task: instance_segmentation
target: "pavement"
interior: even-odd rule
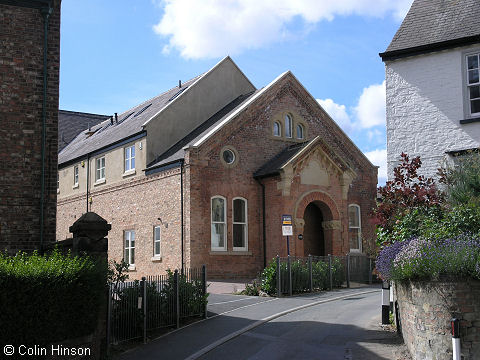
[[[144,359],[270,359],[330,359],[353,360],[407,359],[401,340],[395,333],[381,330],[380,324],[380,289],[376,287],[364,287],[353,289],[343,289],[307,295],[282,298],[256,297],[211,293],[209,297],[209,318],[172,332],[120,355],[118,358],[123,360]]]

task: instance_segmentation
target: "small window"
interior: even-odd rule
[[[355,252],[362,252],[361,245],[361,225],[360,206],[353,204],[348,206],[349,224],[349,233],[350,251]]]
[[[292,138],[292,120],[291,116],[287,114],[286,116],[285,114],[285,136],[288,138]]]
[[[276,136],[280,137],[281,135],[281,126],[279,122],[275,121],[273,125],[273,135]]]
[[[105,179],[105,156],[96,159],[96,181],[103,180]]]
[[[77,165],[75,166],[74,167],[74,186],[77,186],[78,185],[79,171],[78,165]]]
[[[154,229],[153,249],[154,256],[156,257],[160,257],[161,253],[161,231],[160,226],[155,226]]]
[[[233,251],[247,251],[248,237],[248,233],[247,220],[248,216],[247,209],[247,201],[242,198],[233,198],[233,208],[232,206],[233,213]]]
[[[224,197],[216,196],[211,198],[211,249],[214,251],[223,250],[227,250],[226,243],[226,202]]]
[[[124,253],[124,261],[130,265],[134,265],[135,263],[135,231],[133,230],[125,230],[124,233],[125,252]]]
[[[296,127],[296,135],[297,139],[303,139],[304,137],[304,129],[303,125],[299,124]]]
[[[131,171],[135,169],[135,145],[131,145],[133,146],[127,147],[125,149],[125,154],[124,152],[125,158],[125,172]]]
[[[468,107],[471,116],[476,116],[480,115],[480,78],[479,74],[480,70],[480,54],[473,54],[466,57],[467,69],[466,80],[467,78],[467,97],[469,102]]]
[[[233,164],[235,160],[235,153],[230,149],[225,149],[222,154],[223,160],[224,160],[226,164]]]

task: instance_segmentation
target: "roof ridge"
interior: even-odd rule
[[[61,112],[73,114],[85,117],[90,117],[94,116],[101,117],[109,117],[110,115],[99,114],[83,112],[74,111],[66,110],[59,109],[58,111]]]

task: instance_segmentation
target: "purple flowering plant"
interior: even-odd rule
[[[455,237],[444,239],[428,239],[420,237],[407,241],[395,243],[381,251],[377,259],[377,270],[384,279],[398,280],[417,279],[435,279],[442,275],[454,275],[458,276],[480,278],[480,237],[466,234],[463,234]]]

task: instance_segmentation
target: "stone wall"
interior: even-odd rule
[[[462,355],[464,360],[475,360],[480,358],[480,281],[455,279],[455,281],[442,281],[397,283],[395,289],[400,312],[400,316],[403,338],[414,360],[452,360],[452,341],[450,320],[454,317],[460,319],[460,331]]]
[[[28,8],[35,1],[25,1],[15,5],[0,5],[0,117],[1,121],[0,136],[1,140],[0,149],[1,160],[0,167],[0,251],[7,249],[11,254],[21,250],[29,251],[40,247],[40,204],[42,161],[41,157],[42,137],[43,67],[44,41],[44,20],[39,8]],[[60,0],[55,0],[49,20],[48,41],[46,124],[44,227],[44,243],[55,241],[56,184],[57,170],[57,135],[58,113],[60,45]]]
[[[386,108],[387,130],[387,151],[388,171],[389,179],[393,174],[393,168],[397,165],[401,153],[405,152],[412,156],[420,156],[423,162],[421,173],[434,177],[445,156],[445,152],[480,147],[480,123],[460,124],[460,120],[466,119],[468,115],[464,108],[464,97],[465,89],[462,64],[468,51],[480,51],[480,45],[473,46],[432,53],[425,55],[404,58],[386,62]]]

